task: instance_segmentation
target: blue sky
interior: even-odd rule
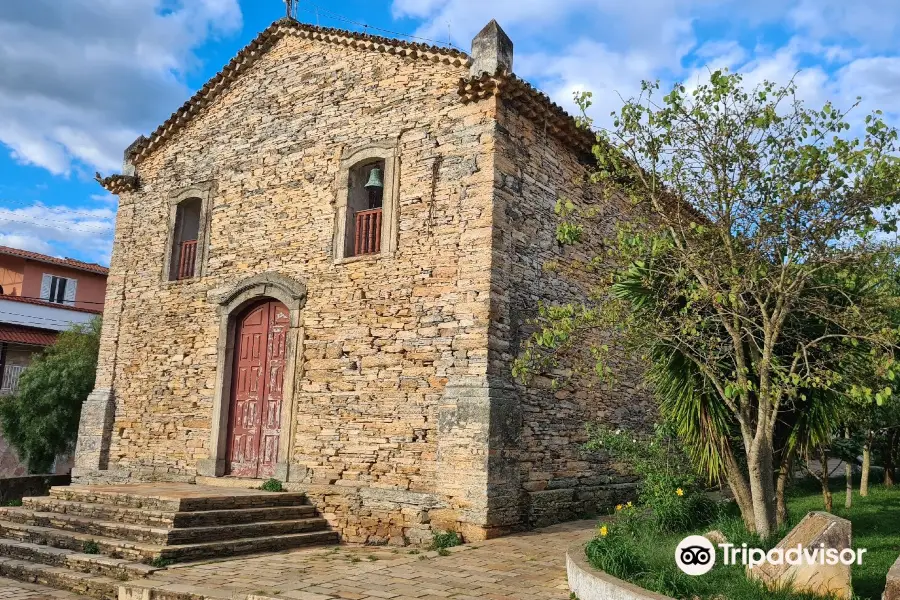
[[[258,33],[285,13],[282,0],[5,0],[0,3],[0,244],[108,264],[117,201],[92,181],[94,172],[118,172],[123,149],[140,134],[150,132]],[[855,114],[860,121],[868,110],[882,108],[892,123],[900,125],[900,1],[888,0],[658,0],[301,0],[299,19],[314,24],[360,30],[360,24],[420,36],[468,49],[471,38],[490,18],[496,18],[515,42],[515,71],[568,108],[574,91],[585,89],[595,93],[595,116],[600,120],[637,89],[642,79],[697,80],[710,68],[726,66],[743,73],[750,84],[766,79],[784,83],[795,77],[801,96],[815,106],[829,99],[847,108],[861,95],[864,101]]]

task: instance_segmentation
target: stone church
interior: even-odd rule
[[[543,266],[568,251],[555,241],[557,199],[603,202],[588,180],[593,138],[559,107],[513,73],[513,43],[494,21],[474,39],[471,53],[283,20],[265,30],[153,133],[127,148],[123,173],[97,180],[120,198],[96,385],[82,412],[74,476],[80,484],[165,481],[252,488],[273,477],[306,494],[345,541],[376,543],[420,542],[437,530],[455,530],[472,540],[576,517],[609,506],[630,491],[629,480],[602,458],[582,451],[587,422],[637,423],[649,404],[638,365],[623,361],[615,388],[549,387],[545,377],[523,386],[510,372],[538,303],[578,299],[579,289]]]

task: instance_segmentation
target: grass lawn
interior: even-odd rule
[[[819,596],[792,593],[786,590],[770,591],[744,576],[743,567],[718,564],[706,575],[694,577],[683,574],[676,566],[674,560],[675,547],[688,534],[660,535],[646,528],[638,528],[632,537],[623,533],[618,526],[612,526],[605,545],[592,557],[589,549],[588,557],[599,569],[601,559],[609,568],[604,569],[613,575],[662,594],[678,598],[711,600],[725,598],[729,600],[811,600]],[[852,568],[855,597],[860,600],[880,600],[887,572],[900,553],[900,486],[889,489],[874,485],[866,499],[854,494],[853,507],[847,511],[843,507],[843,494],[836,493],[840,488],[836,483],[832,488],[836,514],[853,522],[853,543],[855,548],[867,548],[862,565]],[[738,545],[742,543],[767,549],[775,545],[789,528],[768,542],[761,542],[745,532],[738,516],[722,516],[716,523],[701,528],[691,533],[702,534],[712,529],[722,530],[729,542]],[[820,491],[805,482],[794,489],[788,499],[791,523],[797,523],[807,512],[823,508]]]
[[[854,590],[859,598],[867,600],[880,600],[884,587],[887,572],[900,555],[900,485],[889,488],[874,486],[867,497],[859,497],[857,483],[850,510],[844,508],[843,480],[840,485],[831,485],[834,496],[834,514],[852,521],[853,541],[854,548],[867,548],[862,565],[854,566],[852,573]],[[821,494],[805,485],[789,498],[789,510],[792,521],[796,522],[809,511],[823,509]]]

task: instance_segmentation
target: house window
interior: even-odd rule
[[[200,229],[202,202],[200,198],[189,198],[177,203],[169,266],[169,280],[176,280],[190,279],[198,275],[198,257],[199,249],[198,244]]]
[[[77,285],[77,280],[43,273],[41,289],[41,299],[49,302],[70,305],[74,305]]]
[[[393,142],[381,142],[351,152],[342,159],[337,191],[334,255],[336,261],[352,258],[390,254],[396,251],[397,220],[396,201],[397,186],[396,177],[396,160]]]

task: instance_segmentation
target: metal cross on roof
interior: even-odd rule
[[[294,18],[296,13],[295,9],[299,3],[299,0],[284,0],[286,7],[287,17]]]

